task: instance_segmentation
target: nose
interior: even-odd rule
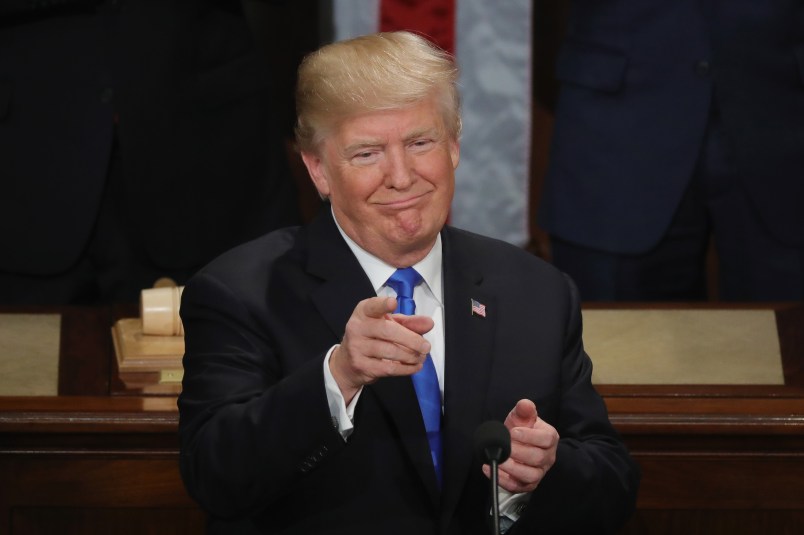
[[[395,148],[387,150],[386,157],[385,180],[386,187],[400,190],[404,190],[410,187],[414,180],[414,174],[410,157],[403,148]]]

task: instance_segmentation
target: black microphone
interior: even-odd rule
[[[491,468],[491,494],[492,500],[493,534],[499,535],[500,531],[499,522],[498,470],[498,464],[503,462],[509,457],[511,449],[511,442],[509,430],[501,422],[491,420],[483,423],[477,428],[474,434],[474,447],[476,455],[485,464],[489,464]]]

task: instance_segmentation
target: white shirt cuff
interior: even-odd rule
[[[362,387],[353,398],[348,406],[346,404],[339,387],[332,374],[329,364],[332,353],[339,346],[336,343],[328,352],[324,360],[323,366],[326,394],[329,408],[333,423],[345,441],[350,436],[354,428],[353,421],[355,407],[362,391]]]
[[[512,493],[500,487],[499,492],[499,499],[500,515],[509,518],[514,522],[518,521],[530,497],[530,493]]]

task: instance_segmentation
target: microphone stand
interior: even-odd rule
[[[492,513],[493,535],[500,535],[499,505],[498,480],[498,463],[496,458],[492,458],[490,463],[491,471],[491,476],[490,480],[491,484],[492,508]]]
[[[490,477],[492,504],[493,535],[500,535],[499,488],[499,481],[498,468],[500,463],[505,461],[511,454],[511,441],[508,429],[500,422],[491,420],[483,423],[476,429],[474,438],[476,455],[484,464],[490,465]]]

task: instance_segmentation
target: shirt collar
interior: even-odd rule
[[[340,233],[355,256],[368,277],[374,289],[377,294],[392,274],[396,271],[396,267],[390,265],[362,248],[346,234],[339,224],[333,211],[333,219]],[[432,293],[439,302],[443,302],[442,281],[442,241],[439,233],[433,246],[426,256],[412,267],[420,274]]]

